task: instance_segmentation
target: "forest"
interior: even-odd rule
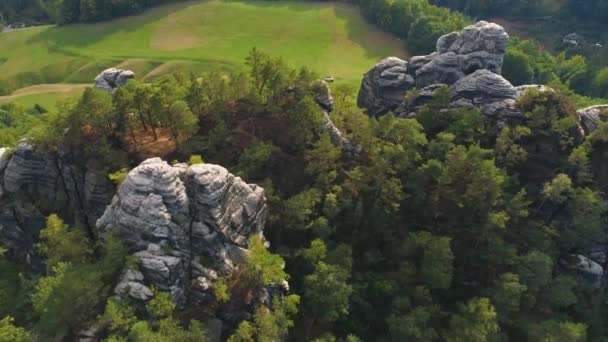
[[[401,119],[389,114],[378,119],[366,116],[354,104],[353,89],[335,88],[336,107],[332,119],[364,151],[354,159],[344,155],[320,128],[320,111],[311,96],[316,75],[305,69],[292,70],[277,59],[254,50],[248,59],[249,73],[220,78],[217,74],[167,76],[149,85],[131,81],[113,96],[98,90],[87,90],[77,102],[67,103],[61,112],[49,114],[28,133],[37,144],[51,150],[68,147],[82,160],[101,159],[114,180],[134,161],[128,146],[137,143],[133,130],[154,136],[168,133],[177,146],[174,159],[196,162],[203,160],[227,166],[241,177],[265,187],[271,213],[265,234],[278,256],[263,252],[252,259],[270,280],[289,276],[294,297],[240,324],[228,341],[274,341],[280,339],[327,341],[407,340],[490,341],[496,340],[597,341],[608,336],[603,320],[607,308],[601,290],[582,280],[564,260],[605,239],[605,208],[601,191],[605,177],[602,165],[606,136],[605,122],[581,143],[576,133],[572,99],[565,89],[551,94],[530,90],[518,102],[526,120],[500,132],[475,109],[448,108],[442,91],[412,119]],[[47,275],[40,277],[2,257],[0,290],[4,320],[0,328],[0,340],[24,341],[68,336],[92,321],[99,321],[112,341],[185,341],[201,341],[201,326],[194,322],[183,326],[167,296],[157,296],[143,313],[113,300],[105,286],[127,260],[119,243],[108,243],[102,248],[93,248],[84,228],[66,226],[58,216],[51,216],[41,234],[40,253],[48,258]],[[220,306],[238,284],[234,279],[225,279],[225,289],[216,296]],[[244,119],[252,122],[244,133]],[[284,259],[287,266],[284,272],[279,266]],[[266,124],[282,129],[267,130]]]
[[[608,68],[592,65],[582,56],[546,52],[533,40],[511,38],[504,57],[503,76],[514,85],[534,83],[550,85],[550,92],[534,86],[521,92],[513,107],[523,115],[507,122],[485,116],[479,108],[453,105],[449,86],[437,86],[424,104],[417,107],[415,115],[370,115],[357,105],[357,90],[348,84],[326,82],[312,69],[291,66],[270,51],[251,50],[240,71],[166,74],[148,83],[134,78],[112,92],[88,87],[81,96],[61,102],[57,110],[0,103],[0,145],[9,157],[24,137],[44,155],[59,156],[54,163],[72,162],[59,168],[85,169],[95,162],[119,190],[139,163],[160,154],[175,168],[217,163],[247,183],[262,187],[268,208],[263,240],[254,234],[246,242],[248,257],[229,275],[217,275],[206,307],[182,307],[170,291],[153,287],[147,304],[114,296],[114,288],[124,269],[137,268],[142,261],[131,252],[128,239],[112,235],[99,239],[89,225],[66,214],[63,206],[73,198],[31,199],[26,188],[16,194],[5,194],[0,181],[0,206],[17,199],[50,209],[35,244],[35,257],[43,260],[35,270],[35,260],[20,260],[18,250],[0,244],[0,341],[74,341],[92,327],[102,341],[208,341],[211,333],[202,313],[210,309],[229,317],[220,338],[231,342],[272,341],[356,342],[361,341],[538,341],[575,342],[608,340],[606,286],[603,272],[598,279],[594,260],[606,261],[607,225],[605,156],[608,152],[608,111],[600,110],[593,130],[582,126],[576,109],[600,103],[608,96]],[[359,5],[366,18],[383,29],[406,39],[414,53],[431,53],[441,35],[460,30],[472,20],[459,13],[421,1],[365,0]],[[143,10],[156,2],[91,1],[29,2],[0,1],[5,21],[27,16],[35,21],[65,23],[98,20]],[[471,16],[503,11],[506,2],[462,1],[451,5]],[[346,140],[358,146],[346,152],[327,131],[328,109],[318,95],[331,87],[331,120]],[[288,280],[288,289],[261,305],[246,306],[251,296]],[[566,9],[584,13],[593,5],[595,14],[606,7],[605,1],[587,2],[582,7],[572,0]],[[527,0],[512,10],[532,13]],[[401,94],[402,101],[414,103],[412,92]],[[235,317],[228,315],[246,307],[247,315]],[[170,253],[172,245],[161,245],[162,252]]]

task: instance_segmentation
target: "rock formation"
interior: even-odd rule
[[[0,150],[0,241],[20,260],[28,263],[34,269],[40,269],[41,265],[33,263],[40,260],[34,247],[39,232],[45,225],[45,215],[52,212],[59,213],[69,222],[82,224],[92,229],[94,223],[110,202],[114,191],[114,186],[103,171],[93,162],[79,166],[67,152],[42,152],[25,140],[19,143],[10,154],[7,149]]]
[[[190,166],[183,164],[170,165],[158,158],[148,159],[132,170],[115,194],[112,186],[106,187],[108,181],[97,168],[77,166],[61,153],[42,152],[26,141],[21,141],[14,150],[0,149],[0,242],[15,257],[29,264],[33,272],[44,272],[44,263],[35,248],[40,230],[45,226],[47,213],[57,212],[64,218],[74,216],[67,222],[90,220],[93,236],[103,239],[111,233],[123,242],[138,262],[137,267],[125,269],[115,287],[115,294],[143,304],[153,296],[152,288],[168,291],[181,307],[209,304],[214,300],[213,290],[215,281],[221,276],[226,276],[247,259],[249,237],[262,234],[267,213],[266,199],[262,187],[244,182],[219,165],[199,164]],[[272,293],[284,293],[288,288],[288,284],[277,284],[253,293],[247,304],[257,305],[267,303]],[[216,313],[221,319],[238,321],[250,314],[241,308],[225,313]],[[221,329],[221,321],[213,319],[216,331]]]
[[[388,57],[377,64],[365,74],[359,92],[357,102],[359,106],[367,109],[369,115],[375,116],[382,115],[397,108],[403,101],[404,94],[415,86],[415,80],[408,71],[408,62],[402,60],[396,57]]]
[[[399,115],[407,115],[415,111],[416,106],[421,105],[431,99],[435,90],[442,86],[448,86],[452,93],[452,104],[460,106],[473,106],[478,108],[488,117],[503,119],[507,117],[520,115],[514,105],[521,92],[500,75],[509,37],[505,30],[497,24],[481,21],[474,25],[468,26],[460,32],[454,32],[441,37],[436,43],[436,52],[426,56],[414,56],[408,62],[393,56],[382,60],[364,75],[358,98],[358,105],[366,109],[370,116],[380,116],[392,111]],[[404,95],[412,89],[416,90],[411,104],[404,103]]]
[[[313,84],[313,93],[316,101],[323,111],[323,117],[322,128],[327,131],[333,144],[341,148],[348,156],[357,156],[361,151],[361,146],[351,142],[348,138],[344,137],[342,133],[333,122],[330,117],[330,113],[334,110],[334,100],[328,83],[324,80],[320,80]]]
[[[246,183],[220,166],[209,164],[197,164],[186,168],[181,164],[171,166],[159,158],[153,158],[145,161],[131,171],[103,215],[97,222],[97,227],[102,236],[112,232],[126,243],[139,261],[139,268],[126,270],[114,291],[119,295],[140,301],[146,301],[152,296],[151,287],[169,291],[178,303],[201,304],[212,297],[213,284],[219,275],[228,275],[236,265],[243,263],[247,257],[248,238],[253,235],[262,235],[267,210],[263,188]]]
[[[608,115],[608,104],[600,105],[592,106],[585,108],[577,110],[577,115],[580,124],[583,130],[586,135],[590,133],[597,128],[599,121],[605,120]]]
[[[392,112],[399,116],[414,116],[417,107],[429,102],[438,88],[447,86],[451,94],[451,105],[477,108],[488,118],[500,124],[523,116],[516,106],[517,100],[525,91],[532,88],[542,91],[554,91],[548,87],[540,85],[526,85],[515,87],[500,74],[509,37],[505,30],[497,24],[481,21],[474,25],[468,26],[460,32],[454,32],[443,36],[438,39],[435,52],[426,56],[415,56],[406,61],[393,57],[388,57],[377,64],[364,75],[358,95],[358,106],[366,109],[369,116],[379,116]],[[586,135],[596,128],[602,114],[608,111],[608,105],[599,105],[578,110],[577,114],[582,135]],[[409,91],[415,91],[411,96],[405,102],[405,94]]]
[[[574,255],[567,259],[563,259],[562,262],[563,266],[567,269],[574,270],[577,274],[579,283],[584,286],[594,289],[601,289],[605,284],[605,275],[603,267],[597,262],[583,255]]]
[[[135,73],[129,70],[125,70],[113,68],[109,68],[101,72],[95,79],[95,87],[107,91],[111,93],[115,92],[117,88],[127,83],[128,80],[135,77]]]

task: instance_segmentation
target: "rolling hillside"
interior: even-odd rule
[[[138,16],[100,23],[62,26],[40,26],[0,34],[0,92],[8,94],[17,89],[37,84],[60,83],[90,83],[97,73],[106,67],[117,66],[134,70],[139,78],[150,79],[170,71],[189,70],[231,69],[239,66],[250,49],[254,46],[272,55],[282,57],[293,66],[305,65],[324,75],[333,75],[339,82],[359,83],[362,71],[379,59],[388,55],[407,57],[408,53],[404,42],[386,34],[366,23],[356,8],[347,5],[330,3],[194,1],[158,7]]]

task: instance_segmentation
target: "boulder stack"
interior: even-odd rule
[[[135,76],[134,72],[130,70],[125,70],[114,68],[110,68],[101,72],[95,79],[95,87],[106,91],[111,93],[115,92],[117,88],[127,83],[127,81],[134,78]]]
[[[149,299],[152,287],[170,291],[177,302],[184,304],[187,298],[201,300],[212,296],[213,283],[219,275],[226,275],[236,266],[247,259],[248,238],[254,235],[262,235],[267,210],[264,190],[259,186],[246,183],[220,166],[211,164],[196,164],[186,168],[181,164],[171,166],[159,158],[152,158],[143,162],[130,172],[103,215],[96,223],[101,236],[112,233],[124,241],[139,261],[139,269],[126,270],[115,290],[117,294],[141,301]]]
[[[408,62],[395,57],[389,57],[381,61],[364,75],[358,97],[358,105],[366,109],[370,116],[380,116],[392,111],[399,115],[407,115],[414,111],[416,106],[423,104],[431,98],[435,90],[442,86],[449,86],[453,96],[452,101],[455,105],[473,106],[478,108],[488,117],[519,115],[514,106],[519,91],[500,75],[509,37],[503,27],[493,23],[481,21],[474,25],[468,26],[460,32],[454,32],[441,37],[437,42],[435,52],[429,55],[412,57]],[[404,95],[415,88],[413,104],[404,103]]]

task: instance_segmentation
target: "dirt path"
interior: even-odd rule
[[[91,86],[91,84],[69,84],[60,83],[56,84],[41,84],[27,87],[16,90],[12,94],[4,96],[0,96],[0,102],[11,100],[22,96],[29,95],[47,93],[67,93],[75,91],[84,89]]]

